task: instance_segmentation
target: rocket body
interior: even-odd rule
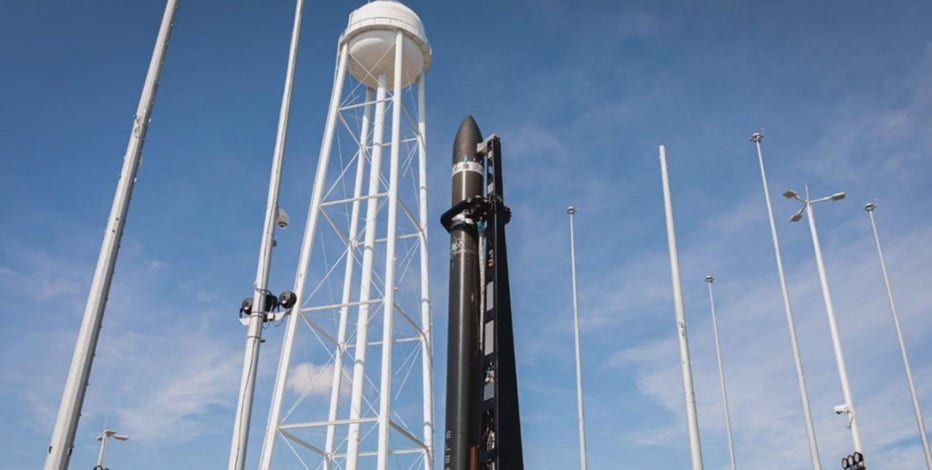
[[[453,146],[452,207],[441,216],[441,223],[451,236],[446,414],[444,470],[524,470],[510,290],[505,227],[511,217],[511,210],[504,204],[500,138],[494,135],[484,140],[473,118],[467,115],[459,129]]]
[[[451,253],[450,266],[446,420],[444,470],[471,470],[476,464],[480,420],[475,406],[480,402],[481,376],[481,352],[479,342],[481,285],[480,280],[478,220],[465,211],[453,218],[450,228]],[[477,145],[482,142],[481,132],[472,116],[467,116],[459,128],[453,146],[452,205],[483,196],[484,168],[477,153]]]

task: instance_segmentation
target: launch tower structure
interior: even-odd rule
[[[424,75],[431,63],[431,53],[422,22],[413,11],[399,2],[381,0],[370,2],[350,14],[347,28],[339,39],[333,86],[294,286],[298,301],[287,321],[259,468],[272,469],[273,455],[278,467],[336,469],[379,468],[433,468],[434,431],[431,350],[431,305],[428,280],[425,92]]]

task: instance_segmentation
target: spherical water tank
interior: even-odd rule
[[[411,9],[399,2],[390,0],[377,0],[366,4],[350,14],[348,25],[341,38],[340,45],[348,47],[347,71],[355,78],[369,87],[374,88],[378,87],[378,77],[382,74],[386,75],[388,88],[394,87],[395,36],[398,31],[403,32],[402,65],[402,87],[406,87],[419,78],[430,67],[431,53],[422,22]]]

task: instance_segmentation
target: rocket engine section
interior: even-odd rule
[[[451,249],[450,256],[449,313],[446,416],[444,470],[522,470],[523,464],[508,273],[504,226],[510,219],[510,211],[504,204],[502,189],[500,139],[494,135],[484,141],[473,116],[467,116],[459,127],[453,147],[452,206],[440,220],[450,234]]]

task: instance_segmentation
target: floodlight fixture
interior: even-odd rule
[[[283,291],[278,298],[279,304],[284,308],[290,310],[294,306],[297,301],[297,298],[295,293],[291,291]]]
[[[114,430],[108,429],[103,431],[103,433],[97,437],[97,441],[101,441],[105,438],[112,438],[123,441],[127,441],[129,438],[129,436],[119,434]]]
[[[864,457],[862,453],[857,451],[852,454],[842,458],[841,463],[843,470],[865,470],[866,466],[864,461]]]
[[[797,199],[799,198],[798,193],[793,190],[788,190],[783,193],[783,197],[790,199]]]

